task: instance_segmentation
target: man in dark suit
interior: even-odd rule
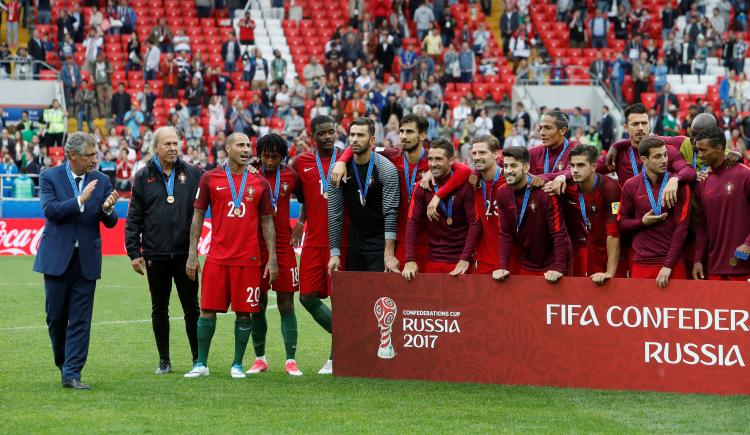
[[[33,33],[33,37],[29,40],[28,45],[28,53],[34,61],[46,62],[46,51],[43,43],[38,29],[35,29]],[[38,79],[37,75],[39,74],[40,64],[38,63],[34,63],[32,68],[35,79]]]
[[[101,277],[102,243],[100,232],[100,221],[108,228],[114,228],[118,219],[114,206],[118,198],[105,174],[94,170],[97,162],[96,142],[92,135],[80,132],[70,134],[65,145],[66,163],[42,172],[40,179],[40,200],[45,219],[45,226],[34,265],[34,271],[44,274],[46,301],[46,319],[53,350],[55,365],[61,370],[63,388],[89,389],[88,385],[81,382],[81,372],[87,358],[96,281]]]
[[[236,39],[234,32],[230,32],[228,40],[222,44],[221,51],[221,56],[224,62],[225,71],[229,73],[234,73],[236,70],[236,65],[241,56],[240,45]]]
[[[613,118],[609,112],[609,107],[605,105],[602,108],[602,117],[599,128],[599,132],[601,140],[602,150],[608,151],[614,139],[614,122]]]
[[[672,105],[679,109],[680,103],[676,95],[671,93],[671,86],[668,82],[664,87],[662,93],[657,96],[653,109],[654,108],[657,114],[656,134],[659,135],[663,134],[662,123],[663,118],[667,115],[669,106]]]
[[[609,66],[608,62],[603,59],[602,52],[598,50],[596,60],[590,64],[589,71],[591,76],[599,80],[603,86],[605,85],[607,77],[609,76],[608,70]]]

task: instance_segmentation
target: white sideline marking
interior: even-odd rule
[[[153,320],[149,318],[150,319],[124,320],[95,322],[92,322],[92,326],[115,325],[129,324],[149,323]],[[0,331],[15,331],[22,330],[43,329],[47,329],[47,325],[37,325],[33,326],[24,326],[10,327],[0,328]],[[179,320],[183,320],[185,317],[170,317],[169,320],[172,321]],[[277,307],[277,305],[268,305],[266,309],[272,309]],[[224,316],[229,315],[229,313],[217,313],[217,316]]]

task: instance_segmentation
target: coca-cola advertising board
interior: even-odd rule
[[[612,279],[599,288],[587,278],[565,277],[554,285],[539,277],[513,276],[501,283],[484,274],[451,277],[446,274],[420,274],[411,282],[394,273],[337,272],[332,280],[334,375],[396,379],[539,385],[586,388],[727,394],[750,394],[750,294],[747,282],[672,280],[665,289],[659,289],[653,279]]]

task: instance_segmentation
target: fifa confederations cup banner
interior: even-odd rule
[[[567,277],[552,285],[540,277],[513,276],[501,283],[483,275],[469,275],[456,278],[440,274],[418,274],[414,281],[407,281],[397,274],[341,272],[333,276],[333,350],[336,376],[509,384],[516,384],[605,389],[750,395],[750,284],[743,282],[721,282],[672,280],[666,289],[659,289],[654,280],[612,279],[599,288],[588,279]]]

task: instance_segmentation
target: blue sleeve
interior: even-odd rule
[[[81,213],[76,196],[66,200],[58,200],[54,185],[50,179],[49,172],[44,171],[40,178],[40,202],[45,218],[50,221],[56,222],[75,217],[80,216]]]

